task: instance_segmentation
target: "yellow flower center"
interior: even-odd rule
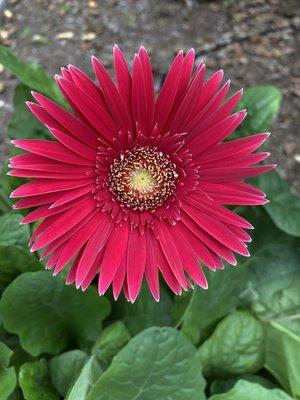
[[[154,188],[156,183],[154,178],[152,177],[150,172],[145,169],[143,169],[139,170],[133,171],[129,178],[129,186],[134,190],[136,190],[140,192],[145,193],[152,191]]]

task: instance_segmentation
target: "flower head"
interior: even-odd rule
[[[48,257],[46,268],[53,269],[55,275],[72,262],[66,281],[85,290],[97,275],[99,292],[103,294],[111,285],[115,299],[123,289],[126,299],[133,302],[137,297],[144,277],[154,298],[159,299],[159,275],[177,295],[191,286],[193,282],[206,289],[207,285],[202,266],[214,270],[223,268],[223,260],[236,265],[235,253],[249,256],[246,243],[251,240],[246,230],[252,228],[251,224],[224,205],[260,205],[266,203],[265,194],[241,180],[273,169],[272,165],[253,166],[268,157],[268,152],[254,153],[267,137],[267,132],[231,141],[225,141],[246,116],[246,111],[233,112],[242,95],[241,90],[225,101],[230,85],[229,81],[222,86],[223,71],[219,71],[206,80],[203,61],[194,69],[194,51],[190,50],[185,56],[181,50],[176,56],[159,93],[155,96],[151,63],[145,48],[141,47],[134,58],[131,73],[120,49],[115,45],[114,52],[115,84],[99,59],[93,57],[92,62],[98,84],[76,67],[62,68],[62,76],[56,76],[56,81],[72,110],[68,111],[42,95],[33,92],[36,103],[27,103],[30,110],[51,132],[54,140],[13,140],[14,145],[27,152],[10,159],[11,175],[32,179],[12,192],[11,197],[21,199],[13,207],[17,209],[34,208],[24,219],[23,223],[42,221],[31,237],[31,251],[43,249],[42,258]]]

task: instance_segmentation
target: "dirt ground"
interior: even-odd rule
[[[93,0],[86,1],[74,0],[7,0],[2,18],[0,29],[0,42],[9,46],[20,56],[29,61],[38,61],[52,75],[59,72],[59,67],[72,63],[91,73],[89,61],[90,55],[94,54],[103,60],[108,68],[112,67],[111,46],[117,42],[130,58],[141,43],[147,46],[152,58],[158,88],[172,58],[179,49],[195,48],[199,58],[205,58],[210,73],[220,68],[225,69],[225,78],[231,78],[234,89],[260,84],[271,84],[280,88],[284,96],[280,114],[274,124],[268,146],[274,161],[279,165],[278,170],[289,182],[293,191],[300,194],[300,136],[298,132],[300,124],[300,60],[299,56],[300,44],[300,13],[299,0],[223,0],[215,1],[193,0]],[[4,139],[5,125],[12,110],[11,101],[15,79],[0,70],[0,110],[1,128]],[[5,139],[2,143],[2,155],[6,145]]]

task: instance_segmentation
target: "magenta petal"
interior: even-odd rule
[[[127,245],[129,233],[129,227],[127,222],[120,227],[115,227],[111,234],[108,242],[105,247],[103,258],[101,265],[101,269],[99,277],[98,288],[100,295],[104,294],[112,282],[119,267],[127,249]]]
[[[134,302],[140,290],[145,268],[147,249],[145,236],[140,234],[136,229],[132,229],[130,233],[128,242],[127,259],[127,279],[128,291],[129,297],[131,302]]]

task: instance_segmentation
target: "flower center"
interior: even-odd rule
[[[170,161],[169,156],[154,148],[146,147],[135,147],[132,151],[128,150],[121,154],[119,158],[115,159],[111,165],[108,180],[109,189],[120,202],[125,206],[134,210],[153,210],[162,205],[165,200],[172,194],[175,188],[178,177],[176,170],[176,166]]]

